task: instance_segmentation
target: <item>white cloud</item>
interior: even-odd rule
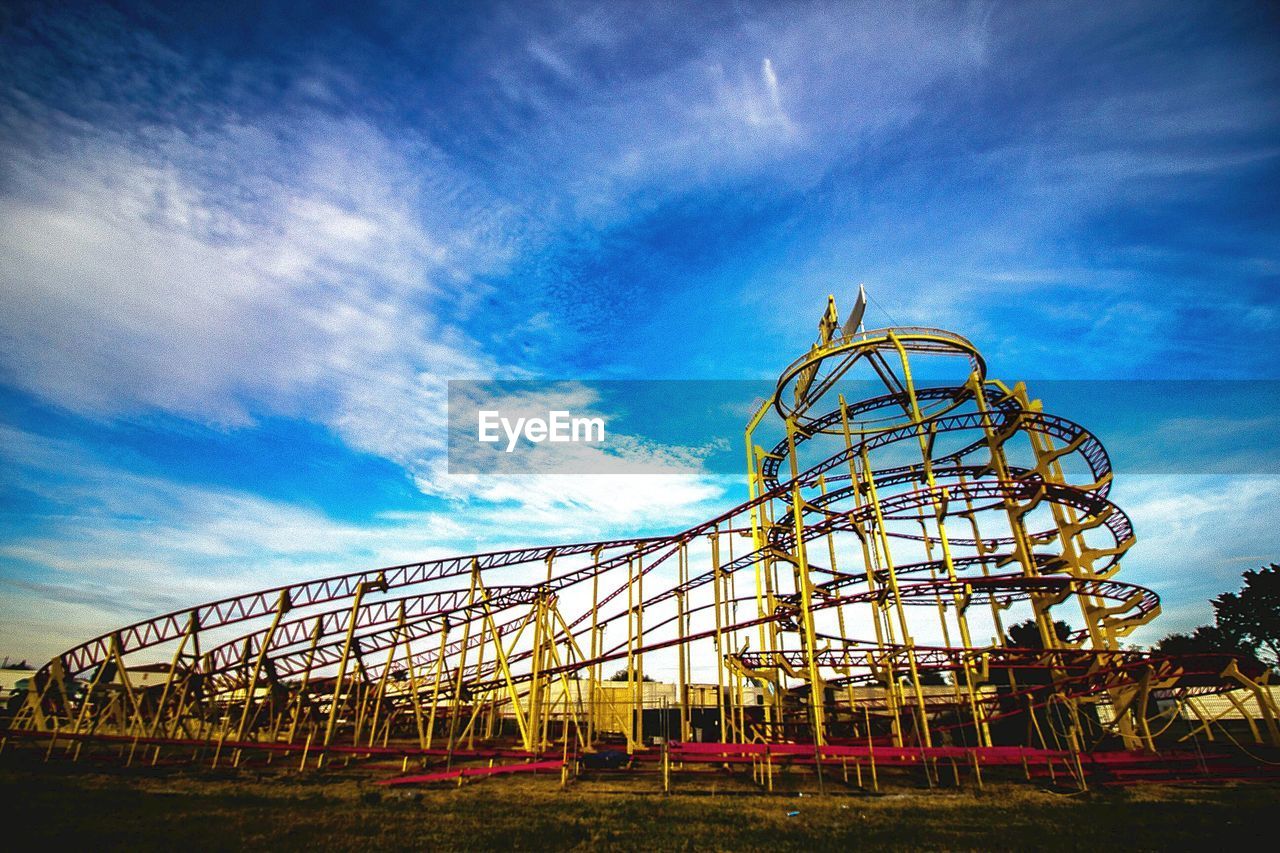
[[[694,23],[685,11],[572,10],[539,23],[539,38],[512,52],[502,41],[510,36],[501,26],[472,54],[484,58],[484,74],[502,97],[489,118],[514,138],[508,148],[520,180],[532,173],[558,189],[556,202],[572,219],[598,226],[624,219],[666,198],[763,174],[789,189],[809,187],[854,146],[877,139],[922,114],[930,87],[970,74],[985,61],[986,25],[980,13],[941,7],[882,8],[866,5],[822,5],[758,10],[750,14]],[[655,31],[669,31],[684,50],[653,58],[650,46]],[[685,39],[688,29],[701,24],[697,39]]]
[[[906,14],[824,9],[716,30],[699,49],[639,76],[621,64],[604,77],[579,72],[604,56],[617,60],[642,33],[632,16],[601,11],[568,15],[532,37],[475,45],[473,51],[493,79],[510,81],[510,100],[537,113],[510,142],[510,168],[481,183],[426,138],[436,128],[387,130],[357,118],[333,118],[335,92],[352,98],[360,83],[338,69],[306,67],[277,110],[238,111],[233,103],[201,100],[200,75],[152,38],[131,34],[129,58],[82,24],[58,26],[59,49],[103,61],[112,88],[82,93],[94,122],[73,118],[12,87],[0,113],[10,177],[0,205],[0,378],[72,410],[108,417],[158,409],[203,422],[244,425],[258,412],[317,418],[352,444],[418,470],[441,449],[442,377],[500,372],[460,329],[485,291],[477,277],[502,267],[514,251],[582,217],[610,219],[632,215],[634,196],[660,178],[663,194],[772,167],[804,147],[821,167],[834,155],[823,142],[898,123],[918,110],[912,99],[933,82],[973,65],[976,20],[920,10]],[[182,86],[162,125],[141,117],[129,100]],[[532,83],[529,63],[552,71],[556,86]],[[495,117],[511,105],[491,104]]]
[[[1280,505],[1280,479],[1265,477],[1130,475],[1117,478],[1111,498],[1133,519],[1138,541],[1125,557],[1124,567],[1116,579],[1148,586],[1163,597],[1163,616],[1133,634],[1134,641],[1151,643],[1169,633],[1186,631],[1202,624],[1212,624],[1213,612],[1208,600],[1220,593],[1239,590],[1241,572],[1280,559],[1280,536],[1275,527],[1275,508]]]
[[[677,527],[706,515],[726,485],[702,476],[444,478],[444,377],[514,370],[491,362],[461,328],[487,290],[478,279],[560,230],[609,226],[690,190],[766,175],[779,189],[803,189],[931,112],[945,83],[988,68],[994,34],[983,9],[863,6],[784,7],[750,20],[738,16],[666,55],[653,54],[648,17],[631,9],[572,12],[539,33],[464,50],[495,83],[502,100],[466,116],[501,144],[482,181],[429,142],[430,131],[334,117],[361,83],[322,63],[304,71],[278,109],[240,112],[225,103],[201,106],[195,122],[180,113],[205,96],[184,60],[149,39],[74,44],[76,61],[115,70],[83,84],[93,121],[71,117],[12,90],[0,113],[0,155],[7,161],[0,203],[0,378],[60,406],[106,419],[163,411],[206,424],[246,424],[258,413],[320,421],[351,444],[409,467],[424,492],[452,500],[452,510],[382,517],[361,525],[336,523],[316,512],[231,491],[176,485],[75,459],[74,447],[46,446],[12,433],[12,464],[40,468],[27,485],[77,512],[4,545],[6,559],[28,567],[20,614],[4,624],[29,626],[55,597],[101,629],[118,623],[121,603],[147,612],[234,590],[496,542],[598,538],[618,529]],[[991,278],[1012,289],[1066,279],[1087,293],[1071,305],[1087,345],[1064,335],[1026,348],[1025,363],[1044,364],[1073,351],[1078,364],[1150,355],[1162,321],[1132,295],[1135,277],[1070,256],[1053,270],[990,274],[1114,194],[1117,181],[1208,174],[1275,155],[1271,147],[1203,155],[1086,145],[1124,115],[1148,144],[1225,127],[1250,130],[1274,99],[1240,103],[1238,79],[1226,72],[1212,86],[1109,98],[1102,113],[1072,102],[1044,118],[1030,144],[965,154],[966,174],[990,198],[960,219],[942,203],[911,211],[854,205],[848,243],[804,246],[816,261],[789,264],[759,295],[787,304],[820,305],[835,271],[882,280],[897,318],[990,332]],[[1196,487],[1171,479],[1133,490],[1131,508],[1143,537],[1122,578],[1147,579],[1189,620],[1204,596],[1229,587],[1234,563],[1276,546],[1267,524],[1277,497],[1270,485]],[[921,157],[901,184],[872,186],[878,199],[934,182],[945,163]],[[556,335],[558,318],[534,312],[521,333]],[[164,124],[115,108],[128,99],[154,107]],[[793,314],[772,309],[752,320],[794,330]],[[1091,310],[1096,292],[1119,292],[1109,311]],[[644,49],[643,61],[622,62],[628,43]],[[1191,593],[1169,586],[1171,577],[1196,581]],[[1008,376],[1009,359],[992,358],[994,372]],[[1273,314],[1256,307],[1249,316],[1264,326]]]
[[[407,155],[367,124],[314,118],[298,147],[279,148],[229,115],[222,126],[191,134],[167,127],[154,148],[109,133],[85,138],[73,149],[34,152],[10,143],[15,185],[0,200],[0,370],[6,381],[74,411],[108,418],[157,409],[209,424],[246,424],[257,411],[314,418],[332,428],[352,445],[412,466],[442,445],[445,377],[494,370],[458,326],[458,286],[499,261],[502,253],[477,236],[473,223],[448,221],[422,193],[458,179],[445,175],[422,180]]]
[[[8,654],[46,658],[78,642],[134,620],[231,595],[324,576],[465,553],[676,531],[712,515],[720,507],[725,490],[713,480],[696,476],[597,476],[451,479],[454,500],[442,508],[382,513],[363,523],[335,521],[317,510],[229,489],[183,484],[130,472],[91,458],[74,444],[0,426],[1,486],[33,495],[58,511],[0,544],[0,565],[7,567],[0,585],[0,647]]]
[[[779,110],[782,108],[778,78],[770,58],[766,56],[762,64],[762,75],[766,84],[772,105]]]

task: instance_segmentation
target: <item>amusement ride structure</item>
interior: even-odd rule
[[[930,328],[862,329],[862,298],[843,327],[830,299],[815,344],[786,368],[745,429],[749,500],[696,526],[666,535],[485,552],[359,572],[231,597],[129,625],[69,649],[36,673],[13,708],[6,738],[77,756],[87,746],[135,761],[290,762],[298,769],[387,760],[402,773],[392,783],[557,767],[564,781],[605,752],[663,772],[694,765],[745,774],[767,790],[783,767],[875,786],[887,767],[939,782],[941,770],[977,779],[997,767],[1069,783],[1250,773],[1240,752],[1213,754],[1215,722],[1198,704],[1206,693],[1245,695],[1257,750],[1280,745],[1267,674],[1227,655],[1165,656],[1123,647],[1122,639],[1160,613],[1156,593],[1117,579],[1122,557],[1136,542],[1130,520],[1109,498],[1113,472],[1105,447],[1085,427],[1043,409],[1024,387],[992,379],[976,347],[958,334]],[[657,700],[645,663],[660,659],[675,676],[669,700]]]

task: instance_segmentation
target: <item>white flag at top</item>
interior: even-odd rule
[[[842,334],[845,336],[852,334],[859,329],[867,304],[867,299],[864,287],[860,282],[858,296],[854,306],[845,323],[842,328]]]

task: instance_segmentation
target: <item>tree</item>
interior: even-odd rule
[[[1273,563],[1266,568],[1243,572],[1244,585],[1239,593],[1225,593],[1212,600],[1217,626],[1227,640],[1253,652],[1259,659],[1273,667],[1280,659],[1280,565]]]
[[[1275,667],[1280,653],[1280,566],[1274,563],[1263,569],[1243,572],[1244,585],[1239,593],[1225,593],[1212,600],[1215,613],[1215,626],[1199,626],[1189,634],[1170,634],[1155,645],[1157,651],[1167,654],[1231,654],[1264,667]]]
[[[1037,624],[1034,618],[1008,626],[1006,631],[1011,646],[1021,648],[1044,648],[1044,644]],[[1065,641],[1071,636],[1071,628],[1066,622],[1058,620],[1053,622],[1054,633],[1059,641]]]
[[[1217,626],[1199,626],[1189,634],[1176,633],[1168,635],[1155,644],[1154,651],[1168,655],[1201,654],[1230,654],[1239,656],[1249,660],[1257,661],[1256,655],[1250,649],[1231,637]]]
[[[919,672],[919,676],[918,683],[922,686],[948,686],[951,685],[944,672],[929,670]]]
[[[629,677],[628,669],[624,668],[616,671],[608,680],[612,682],[623,682],[628,681]],[[641,677],[641,680],[645,682],[654,682],[656,680],[646,674]]]

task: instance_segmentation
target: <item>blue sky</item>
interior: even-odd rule
[[[1280,318],[1280,16],[1271,4],[486,4],[173,4],[8,4],[0,16],[0,653],[41,657],[126,621],[222,594],[366,566],[497,546],[672,529],[737,501],[741,486],[709,472],[614,485],[596,478],[511,484],[449,477],[444,471],[447,379],[754,379],[770,377],[802,350],[827,293],[848,294],[863,280],[875,299],[867,321],[951,327],[981,346],[995,375],[1009,379],[1274,379]],[[1280,556],[1271,387],[1229,424],[1265,476],[1243,476],[1246,465],[1121,468],[1115,494],[1141,535],[1121,577],[1155,587],[1166,601],[1155,635],[1209,619],[1205,597],[1235,586],[1240,570]],[[1097,427],[1106,440],[1129,447],[1185,447],[1221,419],[1180,405],[1155,429],[1142,418]]]

